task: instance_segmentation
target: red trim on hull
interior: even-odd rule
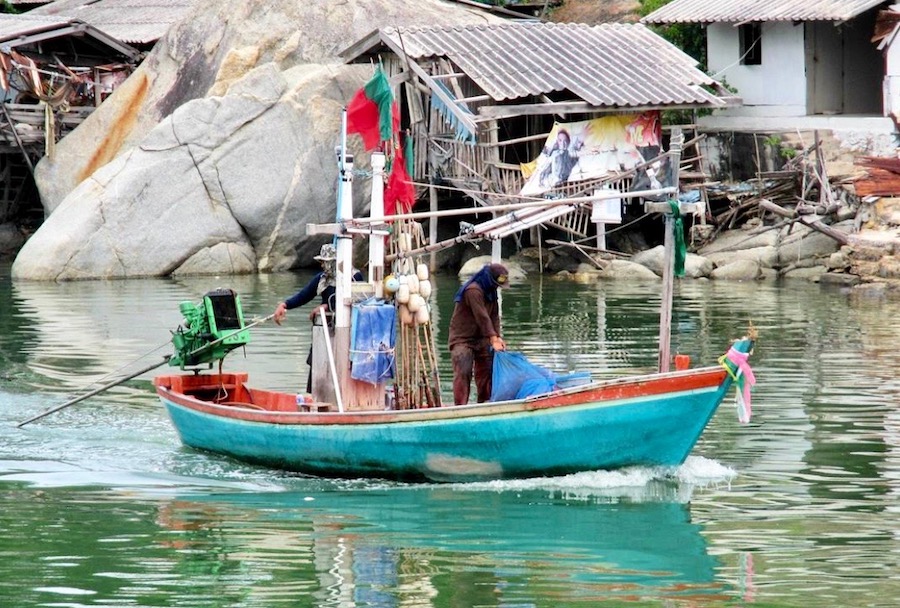
[[[215,416],[262,423],[292,425],[324,425],[379,424],[486,416],[616,401],[716,388],[725,380],[725,370],[719,366],[686,371],[625,378],[597,383],[528,400],[413,410],[311,413],[299,411],[294,394],[248,388],[245,383],[248,377],[247,373],[194,375],[172,375],[155,377],[154,382],[160,397],[180,406]]]

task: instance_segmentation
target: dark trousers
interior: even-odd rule
[[[306,390],[307,394],[312,394],[312,373],[313,353],[312,346],[310,346],[309,353],[307,359],[307,364],[309,368],[307,383],[307,388]]]
[[[469,400],[471,382],[474,374],[478,404],[490,400],[492,388],[492,375],[493,353],[487,342],[483,341],[477,345],[469,343],[455,344],[451,350],[451,359],[454,373],[453,382],[453,389],[454,403],[458,405],[467,404]]]

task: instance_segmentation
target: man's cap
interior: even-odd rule
[[[501,264],[495,263],[488,266],[491,276],[494,281],[494,283],[500,287],[509,287],[509,273],[507,267]]]
[[[313,257],[316,261],[332,261],[336,259],[336,252],[335,247],[331,244],[323,244],[318,255]]]

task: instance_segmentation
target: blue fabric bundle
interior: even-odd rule
[[[375,384],[394,377],[395,369],[396,310],[393,305],[373,298],[352,305],[351,322],[351,378]]]
[[[492,377],[492,391],[490,401],[500,401],[523,398],[534,395],[548,393],[556,389],[556,377],[554,373],[540,366],[531,363],[523,354],[506,351],[496,351],[494,355]]]

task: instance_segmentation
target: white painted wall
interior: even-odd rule
[[[884,115],[900,118],[900,34],[896,29],[888,40],[888,45],[884,52],[885,54],[885,72],[886,74],[884,82]]]
[[[896,29],[889,39],[889,43],[885,53],[885,73],[889,76],[900,76],[900,33]]]
[[[807,106],[807,88],[805,71],[804,28],[802,24],[795,26],[789,23],[763,23],[761,43],[762,65],[741,65],[738,30],[733,25],[721,23],[709,24],[707,32],[709,71],[716,79],[736,88],[744,103],[743,107],[726,110],[716,113],[725,116],[805,116]]]

